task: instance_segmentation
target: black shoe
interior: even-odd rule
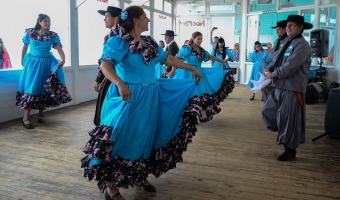
[[[254,100],[255,99],[255,95],[251,96],[250,100]]]
[[[23,120],[22,123],[23,126],[28,129],[33,129],[33,125],[30,123],[29,119],[25,119],[27,120]],[[24,123],[27,122],[29,123]]]
[[[105,194],[105,199],[108,200],[115,200],[116,197],[121,196],[120,192],[117,192],[112,198],[108,193],[106,189]]]
[[[39,123],[44,123],[45,122],[44,117],[44,115],[40,115],[39,113],[37,121]]]
[[[152,193],[156,192],[156,188],[151,184],[149,183],[148,185],[144,185],[142,186],[144,190],[144,191]]]
[[[291,149],[287,150],[287,148],[282,154],[277,157],[277,160],[281,161],[285,161],[292,160],[296,158],[296,153],[297,153],[295,149]]]
[[[278,128],[276,127],[267,126],[267,129],[274,132],[278,132]]]

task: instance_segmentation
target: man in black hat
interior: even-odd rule
[[[270,28],[275,28],[278,38],[275,42],[273,50],[274,54],[281,48],[286,41],[288,39],[286,31],[286,20],[282,20],[282,21],[277,22],[276,26]]]
[[[165,50],[169,52],[170,55],[176,56],[179,50],[179,48],[177,44],[174,39],[174,35],[175,36],[177,35],[171,30],[165,30],[167,31],[163,34],[160,34],[165,36],[165,42],[167,45]],[[172,78],[174,74],[175,68],[174,68],[171,66],[166,66],[166,69],[163,75],[164,78],[168,78],[166,77]]]
[[[275,42],[274,45],[272,57],[273,58],[271,62],[268,64],[267,68],[272,68],[274,63],[273,61],[275,60],[276,56],[278,56],[279,50],[284,44],[288,39],[288,37],[286,31],[286,25],[287,21],[285,20],[283,20],[276,23],[276,26],[270,27],[276,29],[276,31],[278,38]],[[263,100],[265,101],[268,95],[272,90],[273,88],[272,84],[270,84],[268,85],[262,89],[263,93]]]
[[[276,158],[280,161],[286,161],[294,159],[296,156],[297,151],[296,150],[299,145],[305,142],[305,96],[306,88],[308,83],[311,51],[309,44],[304,38],[302,34],[305,29],[311,29],[313,25],[304,21],[304,17],[299,15],[289,15],[287,19],[286,31],[288,36],[288,40],[280,49],[278,54],[274,59],[274,63],[265,76],[273,80],[274,90],[269,94],[262,110],[262,115],[264,122],[269,130],[278,131],[278,135],[276,144],[280,145],[283,144],[285,149],[283,153]]]
[[[101,70],[99,70],[94,85],[94,90],[98,92],[98,96],[97,101],[95,113],[94,122],[95,125],[98,126],[100,125],[100,115],[101,109],[107,90],[111,83],[108,79],[107,80]],[[107,6],[107,10],[98,10],[98,13],[104,16],[105,27],[111,29],[116,26],[116,22],[117,18],[120,14],[122,11],[121,9],[116,7],[111,6]],[[105,44],[110,36],[111,30],[104,38],[104,44]]]

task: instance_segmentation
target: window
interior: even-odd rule
[[[90,65],[97,64],[98,60],[101,56],[104,40],[104,36],[109,33],[109,29],[105,28],[104,17],[97,12],[99,10],[106,10],[108,5],[108,4],[102,2],[96,1],[88,0],[78,7],[79,33],[79,59],[80,65]],[[109,5],[112,6],[119,7],[118,2],[113,0]]]
[[[324,64],[327,65],[333,65],[333,58],[336,56],[334,50],[335,46],[335,42],[337,34],[338,34],[336,30],[336,13],[337,8],[335,7],[329,7],[325,8],[320,8],[320,19],[319,26],[320,24],[320,29],[325,29],[329,31],[329,56],[325,58],[323,58],[324,60]]]
[[[164,35],[160,35],[163,34],[164,34],[166,30],[172,30],[172,18],[169,16],[164,15],[157,12],[154,12],[154,20],[153,24],[159,24],[163,25],[161,27],[157,26],[153,26],[153,33],[155,41],[164,40]]]
[[[0,27],[2,27],[0,35],[5,45],[12,63],[12,69],[21,69],[21,53],[23,45],[22,38],[23,38],[25,29],[34,27],[39,13],[47,14],[51,19],[51,31],[57,32],[59,34],[65,55],[65,66],[70,66],[70,48],[69,25],[69,0],[49,0],[47,4],[45,0],[26,0],[24,1],[5,1],[0,4],[3,11],[12,11],[10,12],[0,12]],[[52,48],[53,54],[58,58],[60,58],[56,50]],[[5,27],[11,27],[9,28],[3,28]]]

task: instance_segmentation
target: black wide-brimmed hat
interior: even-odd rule
[[[112,17],[117,17],[121,14],[122,10],[122,9],[116,7],[110,6],[109,7],[108,5],[107,10],[98,10],[98,13],[102,15],[105,15],[106,12],[109,12],[110,13]]]
[[[304,29],[309,29],[313,28],[313,25],[310,23],[305,22],[304,20],[304,16],[298,15],[289,15],[286,21],[289,22],[296,22],[303,25]]]
[[[275,28],[279,27],[282,28],[286,28],[287,20],[283,20],[278,22],[277,21],[276,26],[271,27],[271,28]]]
[[[170,30],[165,30],[167,31],[163,34],[160,35],[171,36],[176,36],[178,35],[174,34],[174,31]]]

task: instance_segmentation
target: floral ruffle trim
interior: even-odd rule
[[[44,95],[32,95],[23,93],[18,91],[16,95],[16,105],[24,109],[43,109],[43,110],[49,107],[55,107],[60,105],[61,104],[67,103],[71,101],[72,99],[67,90],[67,89],[60,81],[56,76],[56,73],[53,73],[46,82],[45,89],[50,92],[50,94]]]
[[[58,34],[52,31],[48,31],[46,32],[42,35],[40,35],[36,30],[35,32],[34,28],[30,28],[25,30],[28,34],[30,38],[31,38],[35,41],[46,41],[50,40],[56,35]]]
[[[51,74],[51,75],[47,80],[46,82],[45,89],[51,93],[51,97],[55,100],[56,104],[58,105],[70,102],[72,99],[66,87],[57,77],[57,76],[56,72],[55,72]]]
[[[158,177],[171,169],[176,168],[176,164],[183,161],[182,155],[187,149],[188,144],[192,142],[192,139],[196,132],[197,131],[196,126],[199,120],[201,122],[206,122],[211,120],[215,114],[220,113],[219,103],[223,101],[233,90],[235,82],[233,76],[231,68],[226,70],[228,70],[226,74],[223,82],[219,91],[212,95],[205,94],[199,97],[197,95],[189,100],[189,105],[185,108],[184,113],[182,116],[182,123],[180,126],[180,132],[170,141],[165,145],[156,151],[154,151],[150,157],[149,172]]]
[[[114,142],[110,141],[112,131],[112,127],[103,126],[97,127],[90,131],[89,134],[91,138],[82,150],[87,155],[81,159],[82,166],[80,167],[84,168],[84,177],[88,177],[89,181],[94,179],[99,182],[97,184],[101,192],[103,192],[109,186],[127,188],[130,186],[141,186],[148,175],[148,161],[141,159],[134,161],[126,160],[120,157],[111,158],[110,154],[114,145]],[[96,160],[101,163],[90,166],[91,160]]]
[[[44,110],[48,107],[54,107],[58,106],[55,101],[54,98],[51,97],[50,94],[39,96],[27,94],[21,92],[17,92],[16,97],[16,105],[24,109],[27,109]]]
[[[139,41],[136,41],[124,28],[119,25],[118,25],[113,29],[111,29],[110,37],[111,36],[120,35],[120,37],[124,39],[129,45],[130,52],[134,53],[139,52],[141,53],[143,57],[146,64],[150,64],[151,59],[159,55],[159,53],[156,49],[158,46],[157,42],[151,37],[149,36],[141,36],[141,37],[145,44]]]
[[[188,144],[192,142],[193,137],[197,131],[196,125],[198,124],[198,121],[205,122],[211,120],[213,115],[220,112],[219,103],[225,99],[232,91],[234,87],[234,80],[230,69],[226,75],[219,92],[212,95],[206,94],[200,97],[195,96],[189,100],[189,105],[185,108],[179,133],[166,144],[151,154],[149,160],[140,159],[135,161],[124,160],[123,158],[117,157],[113,158],[109,156],[115,143],[110,140],[112,131],[112,127],[103,126],[94,128],[89,134],[91,138],[82,150],[87,155],[81,161],[84,172],[84,177],[88,177],[90,181],[94,179],[98,181],[98,188],[103,192],[109,186],[128,188],[130,186],[141,186],[149,174],[153,174],[157,177],[171,169],[176,168],[176,164],[183,161],[182,155],[187,149]],[[90,166],[91,161],[98,161],[95,165]]]

